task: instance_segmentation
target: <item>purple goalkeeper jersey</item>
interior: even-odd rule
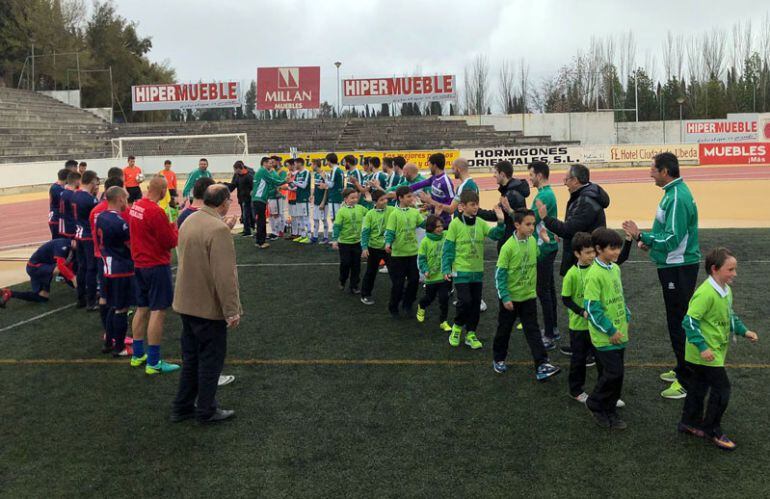
[[[435,201],[445,205],[451,205],[455,195],[453,183],[445,173],[441,174],[416,183],[409,186],[413,192],[428,186],[431,186],[431,198]],[[451,221],[451,214],[442,211],[441,218],[446,228]]]

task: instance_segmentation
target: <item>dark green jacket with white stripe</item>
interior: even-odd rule
[[[650,258],[658,268],[662,268],[696,264],[700,261],[701,255],[698,239],[698,215],[697,206],[688,187],[680,177],[663,187],[664,195],[658,207],[651,232],[641,232],[640,237],[641,242],[650,248]]]

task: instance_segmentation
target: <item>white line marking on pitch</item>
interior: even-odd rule
[[[32,322],[66,309],[74,307],[75,303],[71,303],[38,315],[13,324],[0,329],[0,333],[10,330],[22,325]]]

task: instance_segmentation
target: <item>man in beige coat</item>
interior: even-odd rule
[[[176,422],[196,417],[200,422],[215,422],[227,419],[234,415],[234,411],[219,408],[215,397],[218,380],[225,360],[227,329],[238,326],[242,311],[240,302],[235,249],[230,231],[235,220],[226,216],[230,206],[230,191],[225,185],[212,185],[206,191],[203,200],[205,206],[189,217],[180,230],[178,248],[178,267],[173,308],[181,317],[183,328],[181,343],[183,363],[178,392],[173,404],[171,421]]]

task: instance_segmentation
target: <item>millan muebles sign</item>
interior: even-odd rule
[[[227,82],[205,83],[157,84],[132,86],[132,111],[173,110],[204,108],[220,108],[237,107],[241,105],[241,91],[239,82],[231,81]]]
[[[280,67],[258,68],[257,76],[256,109],[262,110],[318,109],[320,104],[320,66],[310,67]]]
[[[346,79],[342,81],[342,105],[360,105],[369,104],[456,100],[457,96],[455,75],[435,75],[433,76],[415,76],[386,78]]]

